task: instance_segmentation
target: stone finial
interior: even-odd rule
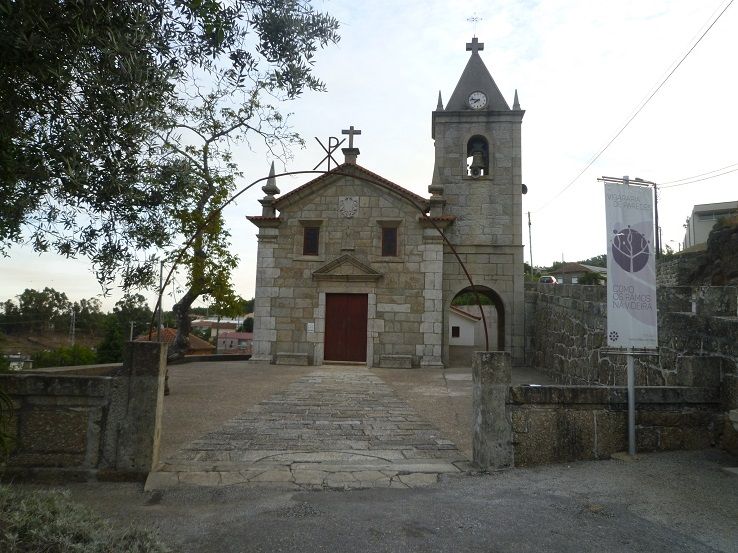
[[[269,196],[273,196],[280,193],[279,189],[276,185],[275,171],[274,162],[272,162],[269,174],[269,177],[265,186],[262,187],[263,192]]]
[[[273,205],[275,201],[274,195],[281,193],[276,185],[274,162],[272,162],[268,179],[266,185],[261,188],[266,195],[259,201],[262,205],[262,216],[267,217],[274,217],[276,213]]]
[[[521,110],[518,97],[518,92],[516,88],[514,96],[514,100],[512,109],[515,110]]]
[[[438,217],[443,215],[443,208],[447,200],[443,197],[444,189],[440,179],[440,174],[437,166],[434,166],[434,170],[431,185],[427,188],[431,194],[431,197],[429,201],[430,207],[430,215],[433,217]]]
[[[442,100],[441,91],[439,90],[438,96],[437,107],[437,111],[439,111],[443,110],[443,104]]]
[[[443,185],[441,184],[439,171],[437,165],[434,165],[434,169],[432,178],[432,182],[428,188],[429,192],[434,196],[439,196],[443,195],[444,189]]]

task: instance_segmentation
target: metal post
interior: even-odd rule
[[[657,259],[661,257],[662,250],[661,245],[661,240],[659,224],[658,205],[658,201],[657,184],[653,182],[654,198],[654,224],[656,232],[655,239],[656,243],[655,254]]]
[[[528,215],[529,237],[529,249],[530,259],[531,277],[532,279],[533,271],[533,267],[532,246],[532,241],[531,224],[530,211],[526,214]]]
[[[130,321],[130,328],[129,337],[129,341],[133,341],[134,322],[135,321]]]
[[[635,418],[635,390],[634,357],[633,353],[627,353],[627,382],[628,404],[628,452],[630,456],[635,456],[636,452]]]

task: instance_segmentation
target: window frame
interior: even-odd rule
[[[315,257],[320,255],[320,225],[310,224],[303,225],[303,237],[302,256],[311,256]],[[315,234],[314,239],[314,249],[308,250],[309,242],[309,235],[313,230]]]
[[[397,226],[381,226],[381,245],[380,249],[381,257],[398,257],[399,254],[398,239],[399,234]],[[386,239],[386,233],[391,233],[393,234],[392,243]],[[387,247],[392,246],[391,250],[388,254]]]

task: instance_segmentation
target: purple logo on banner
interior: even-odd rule
[[[628,227],[619,231],[615,230],[613,231],[615,235],[612,241],[612,255],[614,260],[621,268],[630,273],[641,271],[647,264],[650,256],[649,243],[644,235],[628,226]]]

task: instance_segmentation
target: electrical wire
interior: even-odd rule
[[[671,185],[675,183],[680,183],[684,181],[695,179],[734,167],[738,166],[738,163],[734,163],[723,167],[692,176],[665,182],[657,184],[660,186],[669,187],[666,185]]]
[[[676,184],[663,185],[658,185],[660,190],[667,189],[703,181],[719,177],[731,173],[738,171],[738,167],[721,173],[692,180],[689,180],[685,182],[679,182]],[[710,173],[705,173],[706,176]],[[696,176],[701,176],[700,174]],[[676,180],[672,182],[677,182]]]
[[[610,140],[585,166],[568,184],[546,202],[532,212],[539,212],[549,205],[573,185],[602,155],[624,131],[639,114],[651,100],[661,89],[717,22],[732,4],[734,0],[730,0],[722,10],[697,40],[681,58],[660,83],[640,105],[632,115]]]

